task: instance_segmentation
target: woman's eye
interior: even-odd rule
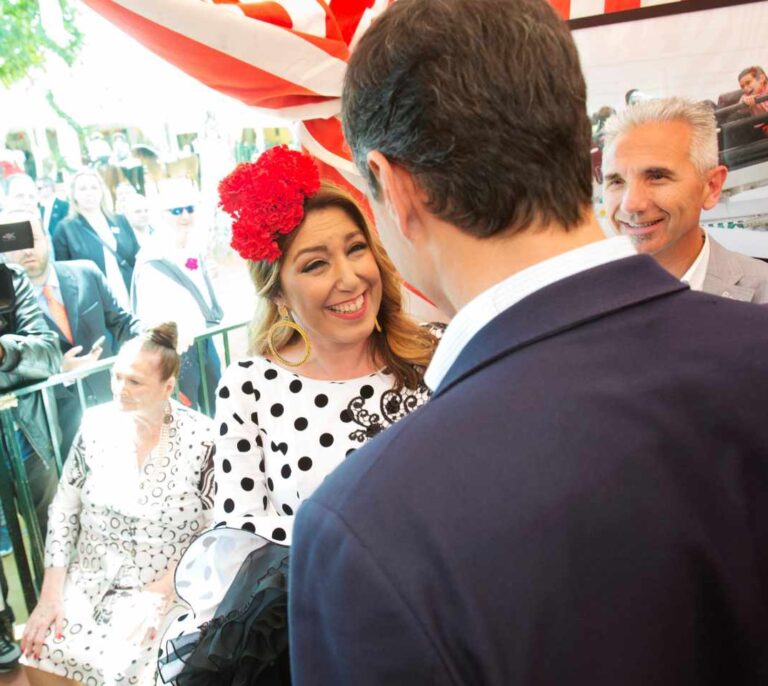
[[[325,262],[321,260],[316,260],[309,263],[302,268],[301,272],[306,273],[315,270],[325,264]]]
[[[367,243],[363,242],[359,242],[361,243],[356,243],[352,245],[349,249],[349,253],[355,252],[367,249],[368,247]]]

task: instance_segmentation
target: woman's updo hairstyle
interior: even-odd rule
[[[178,329],[175,322],[165,322],[149,328],[142,332],[138,337],[142,350],[157,352],[160,357],[160,367],[161,379],[164,381],[172,376],[178,377],[180,369],[180,357],[177,351],[178,339]]]

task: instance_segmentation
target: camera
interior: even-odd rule
[[[13,285],[13,274],[6,264],[0,262],[0,335],[7,333],[12,333],[15,329],[14,313],[15,309],[16,297]],[[34,244],[31,222],[27,221],[16,222],[0,224],[0,253],[4,253],[32,248]]]

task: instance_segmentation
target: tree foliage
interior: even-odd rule
[[[74,62],[82,43],[82,35],[75,25],[75,12],[69,0],[60,0],[63,18],[63,24],[68,40],[65,45],[61,45],[47,35],[42,25],[38,0],[0,0],[0,83],[7,87],[23,78],[36,69],[43,68],[49,52],[55,53],[70,65]]]

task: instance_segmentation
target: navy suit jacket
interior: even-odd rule
[[[54,198],[51,209],[51,211],[47,225],[43,226],[44,231],[51,236],[55,234],[58,224],[68,216],[70,206],[68,202],[59,198]],[[41,204],[40,207],[41,222],[45,220],[44,212],[44,208]]]
[[[53,238],[53,246],[57,261],[85,259],[93,261],[102,273],[106,274],[104,251],[107,250],[94,230],[83,216],[79,214],[72,218],[65,219],[60,222]],[[133,230],[125,217],[120,214],[107,217],[116,239],[117,262],[128,292],[130,292],[132,276],[139,245]]]
[[[53,266],[58,276],[63,302],[66,309],[74,343],[70,343],[53,320],[46,315],[46,321],[51,329],[58,333],[62,353],[66,352],[74,346],[79,345],[83,347],[83,352],[88,352],[100,336],[106,336],[102,357],[107,358],[116,354],[121,344],[138,334],[141,329],[139,321],[134,315],[120,306],[102,273],[89,260],[75,260],[67,262],[54,262]]]
[[[472,685],[576,684],[637,686],[768,683],[768,421],[768,359],[760,351],[768,347],[768,309],[690,291],[646,256],[636,256],[591,269],[543,288],[497,316],[469,342],[429,402],[359,450],[335,471],[298,511],[294,532],[289,593],[292,674],[295,685]]]

